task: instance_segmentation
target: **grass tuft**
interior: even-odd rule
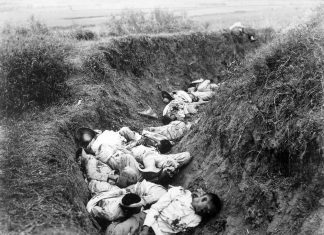
[[[111,36],[120,36],[134,34],[146,34],[169,33],[184,32],[195,31],[199,31],[206,30],[208,26],[207,24],[205,25],[200,24],[190,19],[184,15],[182,16],[177,16],[171,12],[159,9],[155,9],[154,11],[147,13],[140,11],[123,11],[120,15],[116,15],[110,18],[105,26],[107,27],[103,34],[107,34]]]
[[[87,41],[91,40],[95,40],[97,37],[96,33],[88,29],[80,29],[76,30],[73,34],[74,38],[75,38],[80,41],[83,40]]]
[[[44,25],[36,21],[32,21],[27,27],[7,28],[6,33],[1,42],[0,57],[0,98],[2,101],[0,107],[7,112],[20,112],[34,106],[43,106],[54,102],[58,100],[60,96],[67,94],[67,88],[65,81],[69,74],[70,70],[70,65],[66,60],[69,50],[69,46],[64,42],[50,33]]]

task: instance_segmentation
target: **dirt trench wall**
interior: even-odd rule
[[[189,81],[201,78],[212,79],[216,82],[221,81],[224,74],[230,67],[241,61],[245,54],[254,50],[267,41],[271,40],[274,34],[271,29],[259,30],[259,40],[252,43],[245,36],[235,37],[228,32],[218,33],[199,33],[183,34],[161,35],[150,35],[131,36],[113,39],[106,43],[99,43],[96,49],[99,50],[85,60],[85,66],[88,72],[97,77],[110,77],[115,72],[121,71],[133,75],[139,79],[146,79],[151,76],[171,85],[174,80],[183,80]]]
[[[89,193],[75,159],[76,144],[74,138],[75,129],[82,126],[103,129],[111,129],[116,130],[124,125],[139,131],[145,126],[161,125],[160,120],[153,120],[139,116],[137,112],[150,106],[161,116],[164,105],[161,100],[159,86],[166,90],[181,89],[192,80],[200,77],[218,80],[234,59],[234,48],[246,48],[236,55],[237,59],[241,58],[245,53],[258,47],[260,43],[253,43],[243,40],[235,44],[228,34],[209,33],[211,34],[194,33],[190,34],[147,36],[134,36],[118,38],[96,44],[89,50],[83,58],[83,71],[71,77],[68,82],[73,94],[69,100],[40,112],[35,115],[26,113],[24,118],[18,121],[14,120],[11,126],[10,140],[12,144],[8,147],[6,168],[7,184],[6,206],[10,217],[10,223],[9,230],[14,233],[23,231],[27,233],[38,234],[56,234],[59,230],[67,234],[94,234],[98,233],[86,211],[85,206],[89,198]],[[75,105],[80,99],[82,104]]]
[[[322,207],[319,202],[323,195],[324,179],[322,146],[323,142],[323,115],[321,107],[323,102],[322,76],[323,72],[323,29],[315,24],[302,26],[290,32],[273,43],[261,49],[254,55],[250,57],[230,75],[231,81],[225,84],[218,92],[211,105],[207,107],[200,123],[180,142],[175,151],[190,151],[194,158],[190,165],[180,172],[175,182],[193,189],[201,187],[206,190],[218,193],[224,201],[224,209],[220,216],[195,230],[195,234],[215,234],[215,230],[223,234],[321,234],[317,231],[323,231]]]

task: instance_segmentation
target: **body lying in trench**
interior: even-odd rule
[[[193,107],[206,103],[205,99],[210,99],[210,94],[216,87],[208,81],[201,81],[195,82],[188,89],[189,93],[182,91],[173,92],[170,96],[163,114],[169,118],[168,124],[161,126],[144,128],[141,135],[128,127],[124,127],[117,131],[107,130],[103,131],[86,128],[77,129],[76,138],[82,149],[80,158],[82,167],[85,171],[86,178],[90,192],[93,196],[87,205],[88,212],[97,219],[106,221],[107,227],[106,234],[124,235],[133,234],[172,234],[185,231],[198,225],[204,219],[215,215],[221,210],[222,202],[216,194],[199,191],[191,192],[181,187],[171,187],[167,188],[161,185],[168,185],[173,177],[186,165],[192,160],[192,156],[187,152],[168,154],[174,144],[182,138],[192,127],[192,123],[186,122],[181,114],[183,110],[179,109],[176,113],[173,104],[185,104],[186,110],[191,110],[187,107]],[[166,102],[165,93],[162,92],[163,101]],[[197,95],[202,95],[198,99],[194,99]]]

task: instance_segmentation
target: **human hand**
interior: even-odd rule
[[[140,231],[140,235],[149,235],[149,227],[148,226],[144,226],[141,232]]]

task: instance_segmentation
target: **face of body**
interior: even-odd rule
[[[137,183],[138,180],[136,171],[130,167],[125,167],[120,173],[120,174],[116,181],[116,185],[122,188],[125,188],[130,185]]]
[[[191,93],[196,91],[196,87],[197,86],[188,88],[188,93]]]
[[[168,98],[164,98],[163,101],[166,105],[167,104],[171,102],[170,101]]]
[[[88,133],[84,133],[82,136],[83,141],[86,142],[90,142],[92,139],[91,135]]]
[[[172,114],[171,114],[169,118],[170,118],[171,122],[172,121],[178,120],[177,119],[176,115]]]
[[[209,195],[205,194],[197,193],[198,194],[193,193],[192,197],[193,195],[192,205],[196,213],[196,214],[200,215],[207,214],[211,211],[213,210],[213,204]]]
[[[163,174],[166,174],[169,178],[173,178],[176,173],[176,169],[174,167],[170,166],[169,167],[165,167],[163,170]]]

